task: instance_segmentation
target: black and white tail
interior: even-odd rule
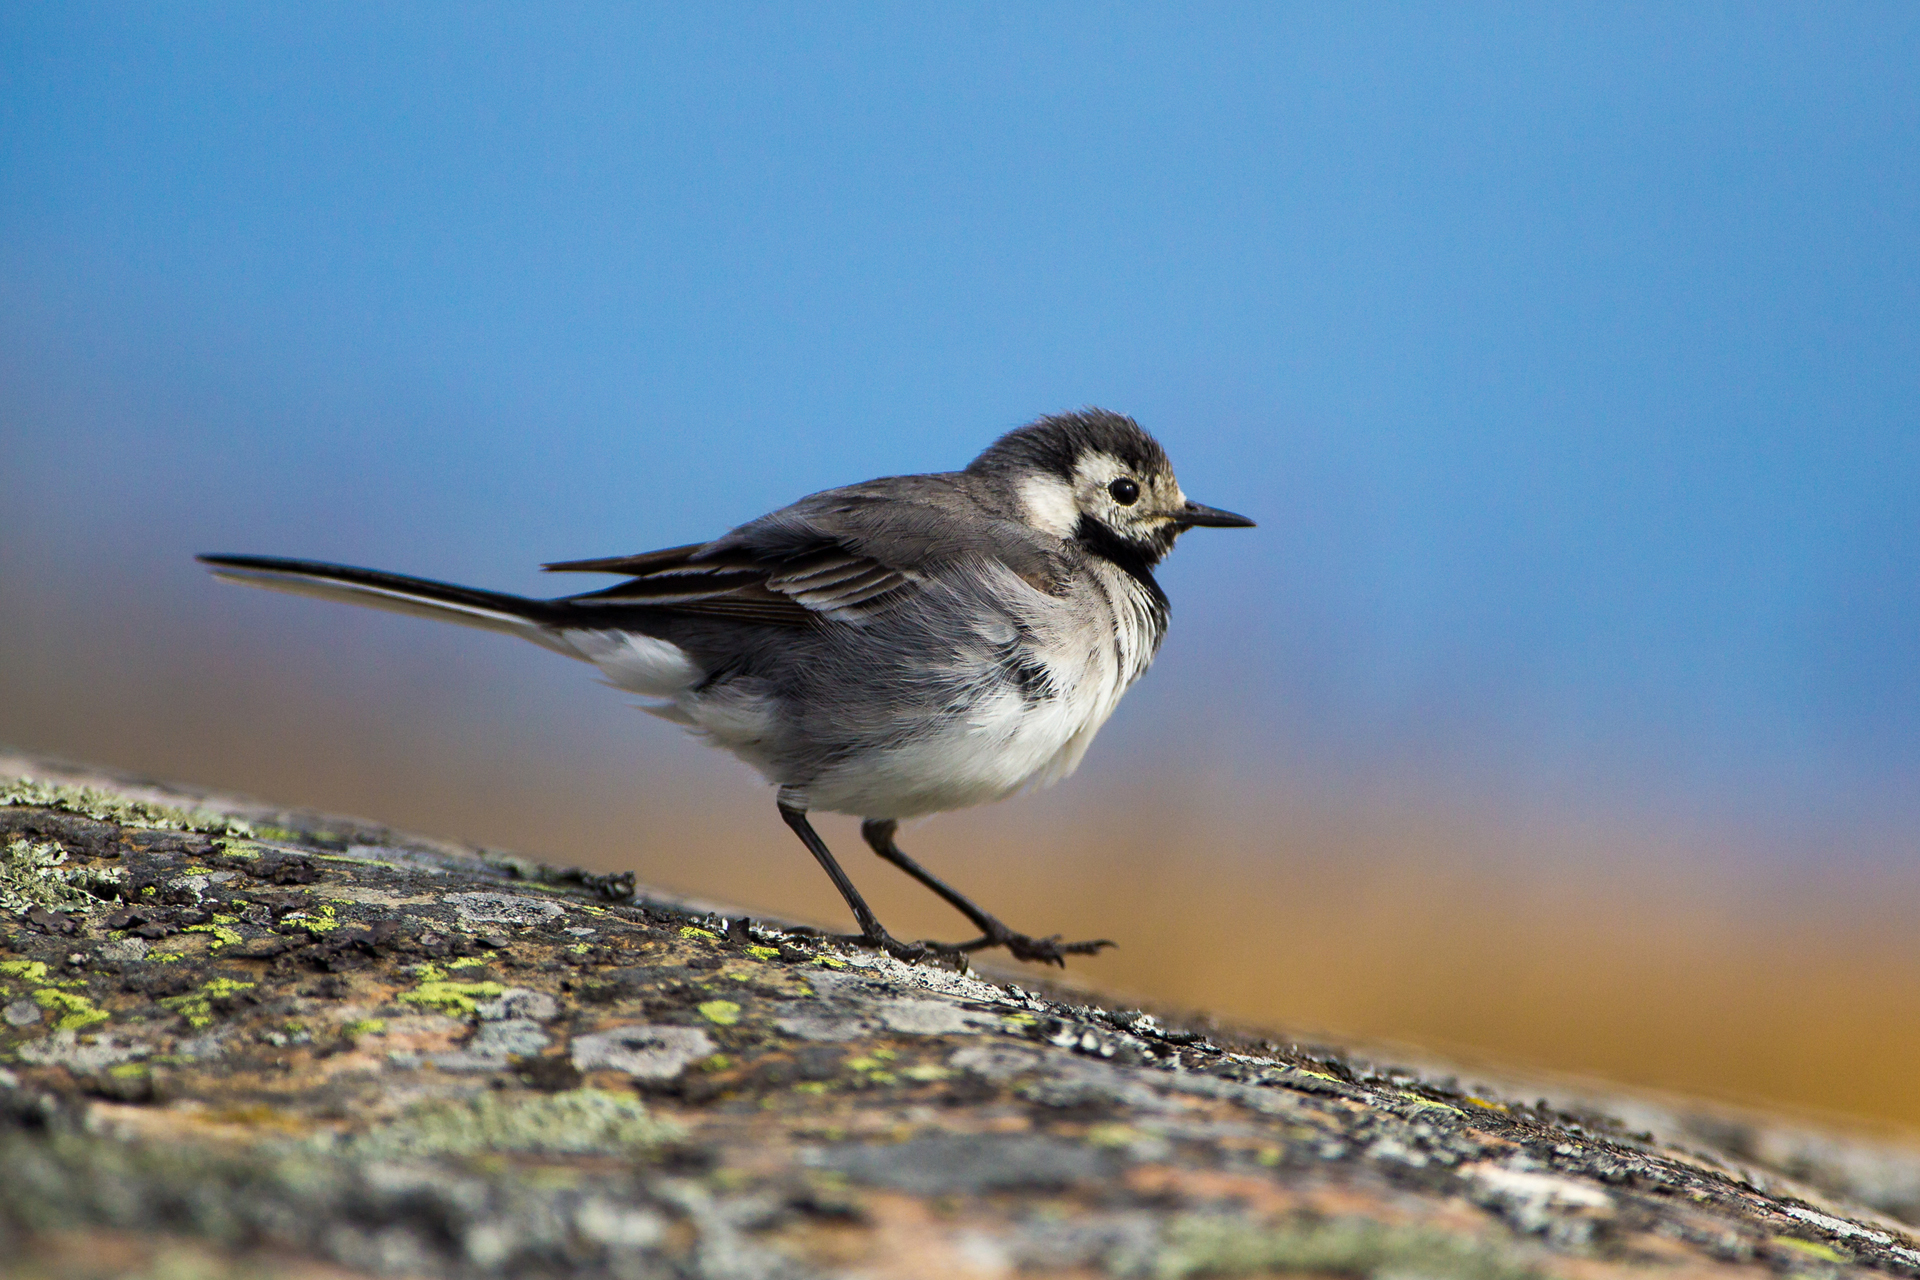
[[[202,555],[196,558],[214,568],[215,576],[231,582],[371,607],[515,635],[571,657],[584,656],[561,634],[567,603],[515,596],[375,570],[310,561],[243,555]]]

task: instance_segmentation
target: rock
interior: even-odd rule
[[[1920,1217],[1920,1151],[1748,1113],[1442,1068],[1395,1067],[1136,1010],[1113,1014],[1059,991],[884,958],[773,923],[716,917],[616,876],[560,871],[353,822],[133,789],[16,760],[42,782],[0,781],[0,836],[31,844],[0,867],[16,909],[0,913],[0,1249],[8,1275],[835,1276],[1087,1275],[1183,1278],[1281,1274],[1471,1278],[1920,1274],[1910,1217]]]

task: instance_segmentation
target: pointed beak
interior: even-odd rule
[[[1181,527],[1255,527],[1255,522],[1247,517],[1216,508],[1206,506],[1189,501],[1172,517]]]

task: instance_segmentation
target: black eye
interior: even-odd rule
[[[1127,477],[1119,477],[1108,484],[1108,492],[1116,502],[1124,506],[1131,506],[1138,500],[1140,493],[1139,485],[1132,479]]]

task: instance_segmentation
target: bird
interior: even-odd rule
[[[1016,932],[907,855],[895,839],[902,820],[997,800],[1071,775],[1128,688],[1146,672],[1167,630],[1171,605],[1153,572],[1183,532],[1194,527],[1253,527],[1252,519],[1188,500],[1161,445],[1131,417],[1091,407],[1042,417],[1002,435],[960,471],[881,478],[815,493],[711,540],[632,555],[549,563],[545,571],[620,575],[616,585],[553,599],[531,598],[332,563],[251,555],[199,555],[225,581],[359,604],[515,635],[598,668],[607,683],[646,699],[642,706],[745,760],[776,788],[777,811],[832,880],[860,928],[846,939],[910,962],[1004,948],[1017,960],[1055,965],[1115,945],[1109,938],[1076,942]],[[980,935],[961,943],[901,942],[882,925],[808,819],[813,809],[856,816],[869,848],[963,914]]]

